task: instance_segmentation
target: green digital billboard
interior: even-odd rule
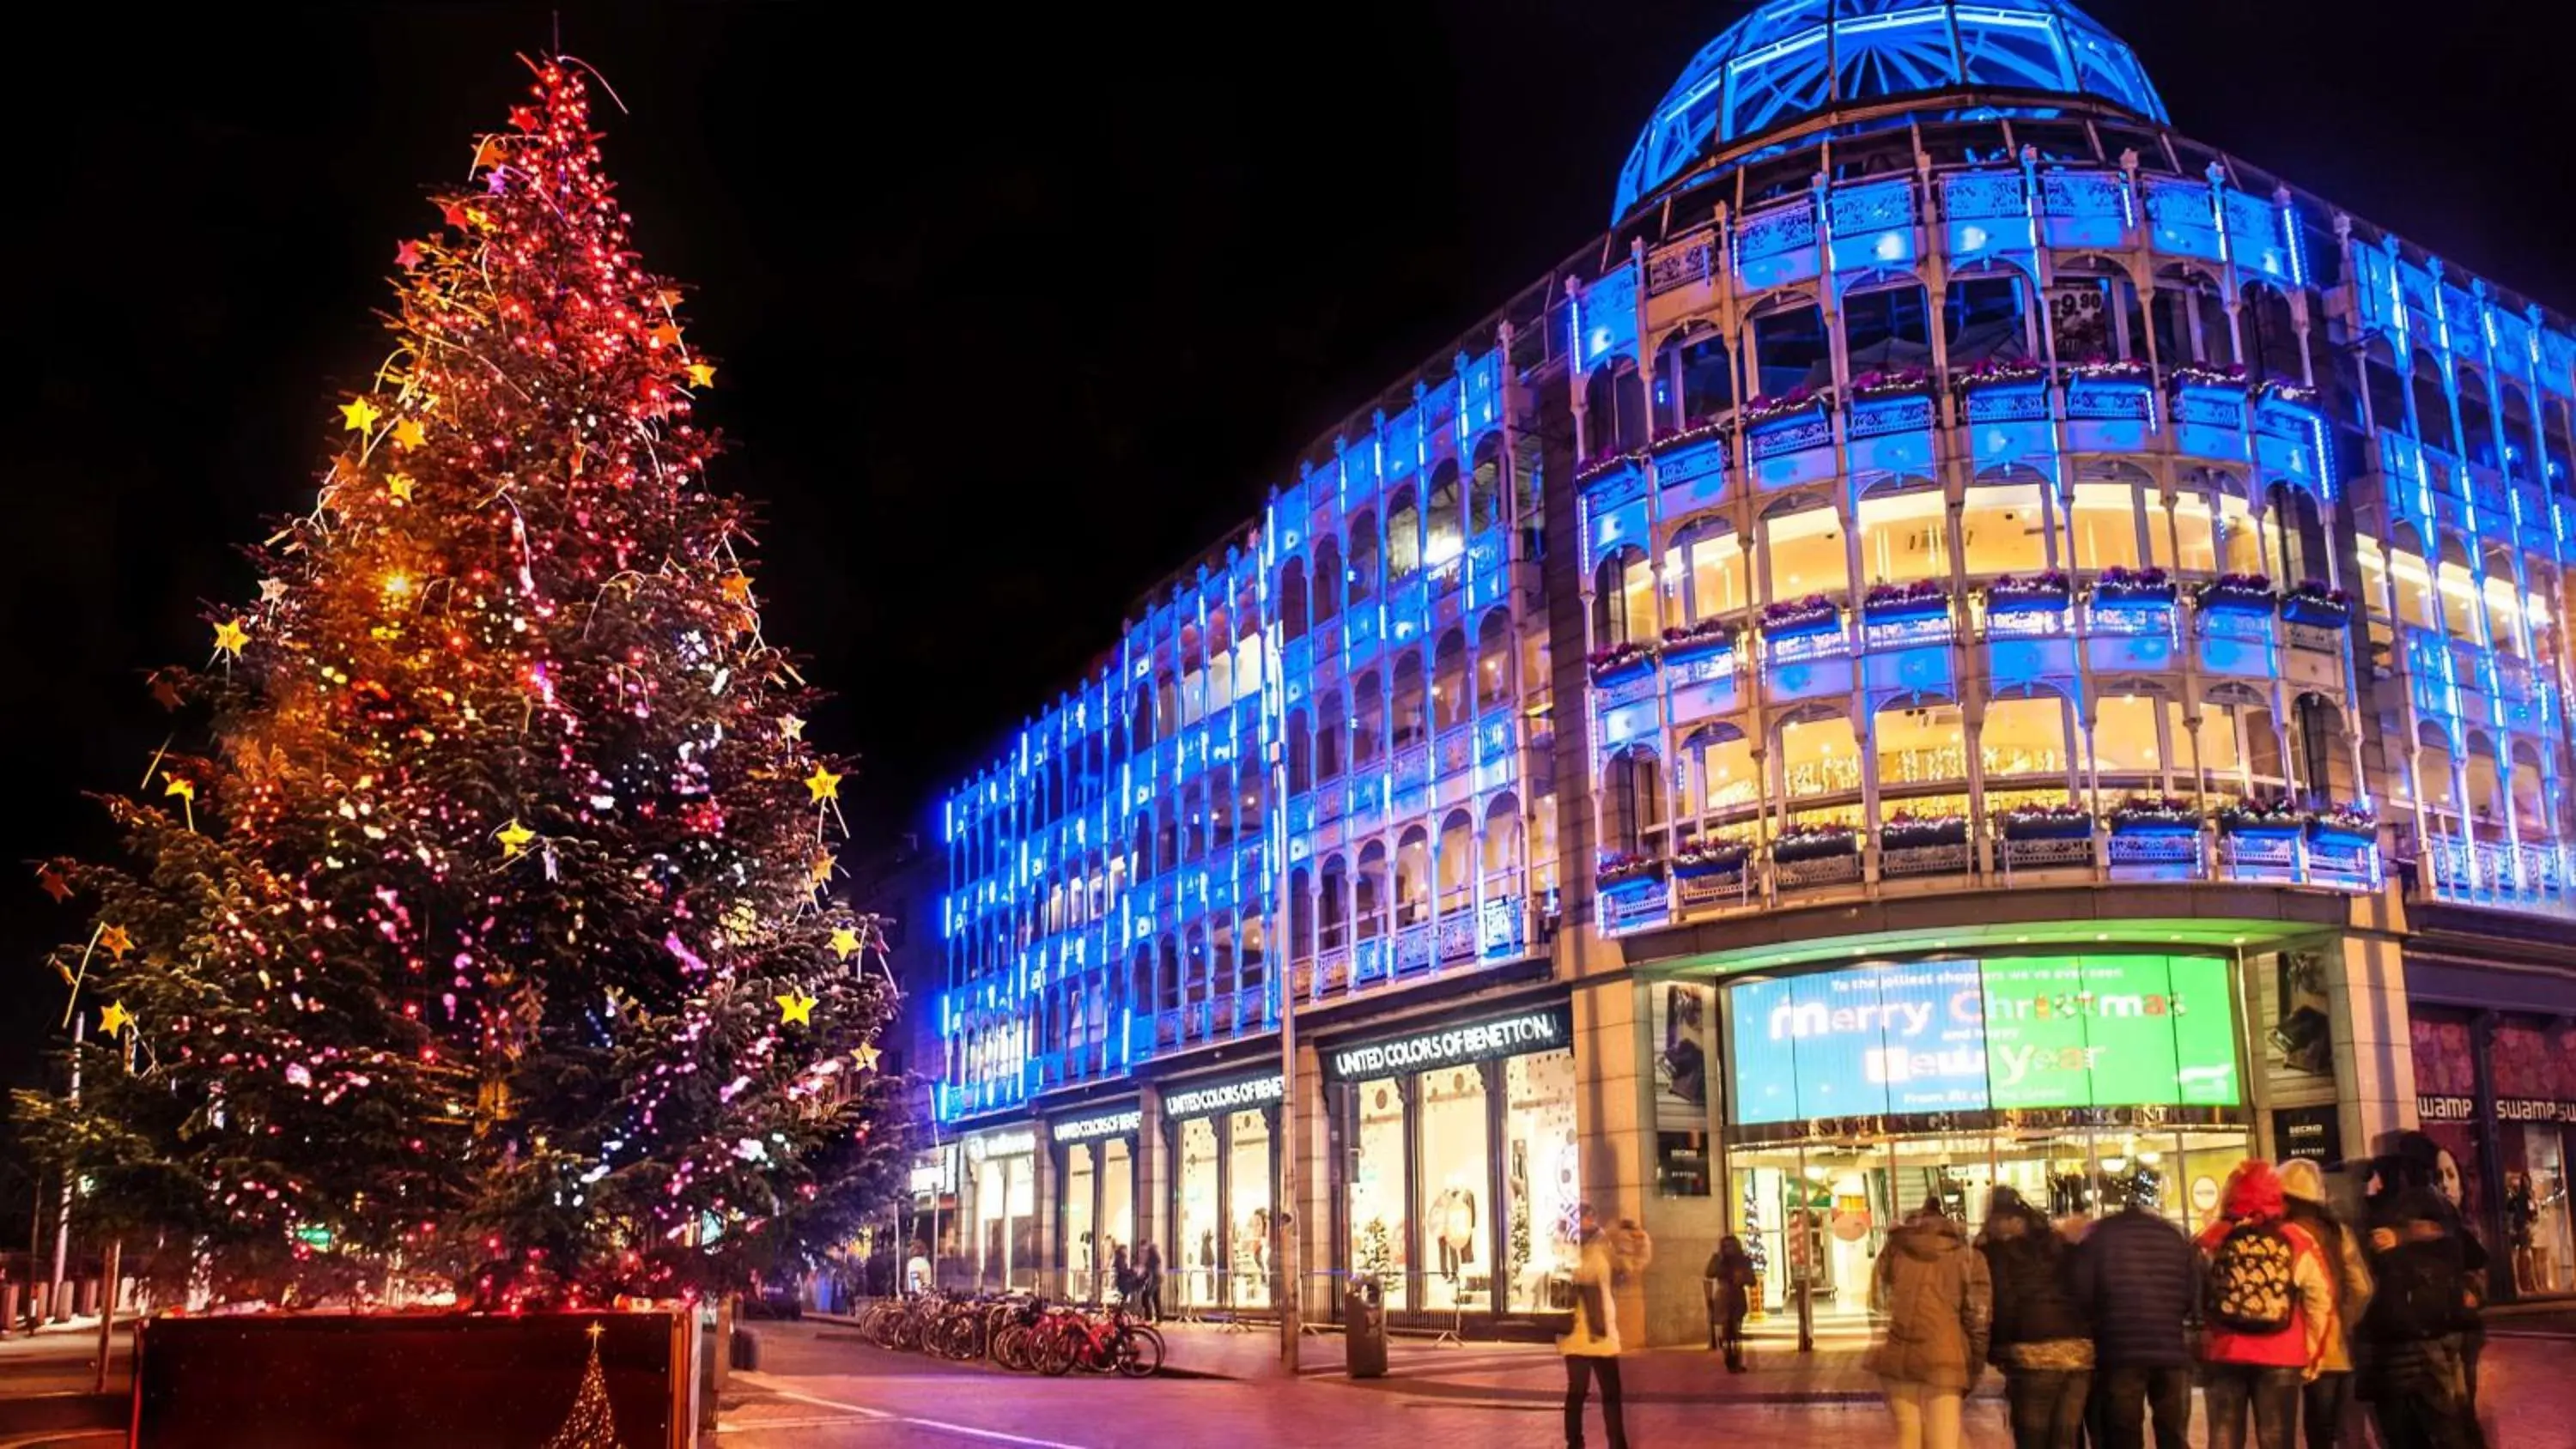
[[[1744,983],[1732,988],[1734,1121],[1749,1124],[1890,1113],[2240,1105],[2235,1021],[2225,960],[2203,956],[2087,955],[1947,960],[1873,966]]]

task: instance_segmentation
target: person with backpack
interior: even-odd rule
[[[2349,1414],[2353,1380],[2353,1362],[2348,1339],[2366,1308],[2374,1285],[2359,1240],[2328,1207],[2323,1172],[2313,1160],[2295,1159],[2282,1164],[2279,1171],[2290,1221],[2317,1240],[2329,1265],[2334,1287],[2334,1323],[2327,1335],[2318,1374],[2303,1389],[2302,1422],[2306,1449],[2336,1449]]]
[[[1708,1303],[1712,1347],[1722,1348],[1725,1365],[1730,1374],[1748,1371],[1744,1353],[1744,1328],[1750,1306],[1750,1291],[1755,1277],[1749,1255],[1737,1235],[1724,1235],[1717,1250],[1710,1256],[1704,1274],[1704,1293]]]
[[[2375,1289],[2360,1323],[2358,1337],[2365,1351],[2358,1396],[2370,1404],[2383,1449],[2482,1449],[2484,1439],[2475,1417],[2462,1354],[2462,1336],[2473,1315],[2465,1234],[2457,1210],[2435,1185],[2435,1160],[2401,1140],[2399,1151],[2375,1159],[2364,1218],[2365,1240]]]
[[[1872,1308],[1887,1315],[1884,1335],[1864,1358],[1864,1367],[1880,1376],[1901,1449],[1959,1449],[1963,1400],[1980,1375],[1988,1353],[1992,1316],[1991,1282],[1985,1258],[1969,1245],[1959,1225],[1947,1218],[1936,1195],[1886,1240],[1873,1277]]]
[[[2320,1374],[2325,1343],[2333,1328],[2334,1281],[2322,1248],[2308,1231],[2289,1222],[2281,1180],[2269,1161],[2249,1158],[2231,1174],[2221,1196],[2221,1217],[2203,1233],[2199,1243],[2208,1260],[2203,1303],[2204,1403],[2210,1426],[2209,1449],[2244,1449],[2249,1409],[2259,1449],[2290,1449],[2296,1433],[2302,1386]]]
[[[2151,1412],[2156,1449],[2185,1449],[2190,1421],[2193,1356],[2186,1336],[2198,1310],[2202,1277],[2202,1258],[2179,1228],[2159,1215],[2145,1196],[2132,1189],[2124,1207],[2092,1225],[2077,1248],[2072,1267],[2071,1298],[2092,1324],[2095,1356],[2087,1432],[2097,1449],[2141,1449]]]
[[[2090,1323],[2072,1295],[2068,1246],[2047,1219],[2007,1186],[1993,1191],[1987,1224],[1977,1243],[1988,1264],[1992,1287],[1991,1358],[2004,1374],[2015,1449],[2078,1449],[2095,1359]]]

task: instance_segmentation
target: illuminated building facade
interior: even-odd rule
[[[948,798],[944,1127],[961,1135],[966,1254],[983,1280],[1091,1294],[1114,1246],[1158,1243],[1177,1303],[1266,1310],[1283,1160],[1310,1313],[1364,1276],[1400,1315],[1502,1330],[1562,1315],[1563,1220],[1578,1197],[1646,1225],[1662,1246],[1631,1310],[1659,1343],[1701,1337],[1698,1267],[1721,1232],[1758,1245],[1767,1308],[1852,1323],[1886,1230],[1929,1197],[1974,1214],[1999,1183],[2074,1216],[2134,1194],[2195,1222],[2242,1154],[2350,1156],[2421,1118],[2453,1149],[2471,1214],[2511,1249],[2517,1293],[2576,1289],[2561,1122],[2576,1119],[2576,956],[2549,940],[2575,912],[2564,615],[2576,337],[2568,322],[2176,130],[2129,48],[2062,0],[1787,0],[1763,5],[1693,58],[1621,172],[1612,229],[1315,449],[1260,517],[1149,598],[1103,665]],[[1300,1049],[1282,1081],[1281,1013]]]

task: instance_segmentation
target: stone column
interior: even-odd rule
[[[1139,1091],[1140,1118],[1134,1144],[1132,1202],[1134,1243],[1130,1259],[1141,1267],[1141,1249],[1147,1242],[1157,1246],[1168,1274],[1176,1265],[1173,1227],[1168,1209],[1173,1180],[1171,1156],[1158,1088],[1141,1084]],[[1167,1309],[1172,1295],[1166,1292]]]
[[[2416,1086],[2401,949],[2397,936],[2355,931],[2342,937],[2339,956],[2327,959],[2327,981],[2341,1129],[2347,1158],[2373,1153],[2388,1134],[2416,1126]]]
[[[1652,1067],[1644,1048],[1648,1026],[1637,981],[1625,969],[1581,982],[1572,993],[1576,1087],[1576,1114],[1581,1200],[1591,1205],[1606,1231],[1624,1219],[1649,1226],[1649,1204],[1653,1196],[1650,1103]],[[1670,1307],[1657,1303],[1648,1285],[1673,1278],[1675,1270],[1659,1248],[1655,1266],[1613,1289],[1623,1341],[1634,1347],[1656,1342],[1657,1325],[1673,1320]]]

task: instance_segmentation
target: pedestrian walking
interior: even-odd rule
[[[2199,1245],[2207,1258],[2203,1312],[2203,1389],[2211,1449],[2244,1449],[2249,1413],[2259,1449],[2293,1449],[2303,1386],[2320,1375],[2325,1342],[2333,1330],[2334,1274],[2320,1245],[2308,1231],[2290,1222],[2280,1177],[2268,1161],[2249,1158],[2231,1173],[2222,1193],[2221,1216],[2203,1233]]]
[[[1610,1449],[1626,1449],[1615,1301],[1612,1289],[1619,1272],[1618,1257],[1588,1202],[1578,1207],[1577,1264],[1573,1274],[1574,1313],[1571,1331],[1557,1342],[1568,1375],[1564,1406],[1564,1429],[1568,1449],[1583,1449],[1583,1409],[1595,1379],[1599,1382],[1606,1441]]]
[[[2484,1439],[2475,1417],[2462,1350],[2462,1335],[2473,1319],[2466,1233],[2455,1207],[2435,1185],[2436,1159],[2402,1138],[2398,1151],[2375,1159],[2364,1217],[2366,1251],[2375,1285],[2358,1330],[2363,1362],[2357,1382],[2358,1397],[2369,1403],[2383,1449],[2482,1449]]]
[[[2095,1362],[2089,1318],[2072,1293],[2071,1250],[2048,1220],[2009,1187],[1997,1187],[1991,1197],[1987,1224],[1977,1243],[1987,1262],[1994,1297],[1990,1357],[2004,1375],[2015,1449],[2078,1449]]]
[[[2141,1449],[2151,1413],[2157,1449],[2185,1449],[2190,1419],[2193,1357],[2186,1334],[2196,1316],[2201,1284],[2201,1257],[2181,1231],[2133,1194],[2123,1207],[2092,1225],[2074,1252],[2072,1298],[2091,1323],[2096,1356],[2087,1425],[2096,1449]]]
[[[1137,1276],[1126,1246],[1117,1243],[1113,1248],[1111,1271],[1111,1283],[1117,1295],[1117,1301],[1122,1305],[1133,1305],[1137,1297]]]
[[[1137,1270],[1141,1310],[1149,1323],[1160,1323],[1162,1319],[1163,1263],[1158,1247],[1150,1240],[1141,1245]]]
[[[1745,1373],[1744,1326],[1750,1310],[1750,1292],[1754,1277],[1751,1260],[1737,1235],[1725,1235],[1704,1270],[1704,1291],[1710,1315],[1711,1346],[1722,1350],[1726,1369],[1731,1373]]]
[[[1979,1376],[1988,1353],[1992,1305],[1988,1265],[1933,1197],[1886,1241],[1873,1276],[1872,1307],[1888,1316],[1883,1337],[1870,1349],[1863,1366],[1878,1375],[1896,1428],[1898,1449],[1959,1449],[1962,1401]]]
[[[2307,1383],[2302,1393],[2302,1432],[2306,1449],[2336,1449],[2350,1414],[2353,1389],[2353,1362],[2350,1346],[2353,1330],[2366,1309],[2373,1285],[2358,1235],[2349,1230],[2328,1204],[2323,1173],[2314,1161],[2298,1159],[2281,1164],[2280,1175],[2290,1221],[2316,1239],[2331,1269],[2335,1293],[2333,1326],[2327,1334],[2317,1376]]]

